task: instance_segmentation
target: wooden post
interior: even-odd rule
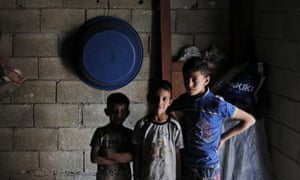
[[[161,55],[162,75],[162,79],[166,80],[171,81],[171,34],[171,28],[170,9],[170,0],[160,0],[160,21],[161,41]]]

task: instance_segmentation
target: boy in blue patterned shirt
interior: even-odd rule
[[[186,93],[183,94],[175,100],[169,110],[181,123],[184,137],[184,148],[181,153],[182,161],[182,176],[184,180],[220,180],[219,159],[219,150],[224,142],[225,142],[232,137],[244,131],[254,124],[255,120],[253,116],[215,95],[207,87],[210,81],[210,72],[208,62],[196,57],[193,57],[185,62],[183,69],[183,76]],[[222,127],[224,120],[229,118],[233,118],[241,122],[234,127],[222,134]]]

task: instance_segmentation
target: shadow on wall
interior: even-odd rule
[[[66,69],[70,71],[75,73],[74,58],[75,57],[74,54],[75,53],[74,44],[76,43],[76,39],[77,29],[76,29],[67,35],[62,36],[60,37],[61,41],[60,45],[59,46],[59,56],[62,57],[62,62]]]
[[[151,34],[149,38],[149,54],[150,68],[149,73],[150,71],[150,79],[149,83],[151,83],[151,81],[154,81],[161,78],[162,77],[161,68],[161,43],[160,45],[161,41],[160,35],[161,37],[160,26],[160,5],[159,7],[160,1],[158,0],[153,0],[152,3],[152,8],[153,12],[152,15]],[[140,0],[139,3],[141,2]]]

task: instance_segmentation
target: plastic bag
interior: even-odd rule
[[[265,79],[265,77],[263,71],[263,64],[261,63],[249,63],[244,69],[242,72],[238,73],[226,84],[221,88],[219,89],[217,93],[222,96],[228,101],[247,111],[251,113],[256,114],[257,109],[256,109],[258,102],[258,93]]]

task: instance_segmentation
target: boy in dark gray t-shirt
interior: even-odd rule
[[[97,128],[93,136],[90,144],[92,148],[91,153],[91,162],[97,164],[97,180],[131,180],[131,172],[130,161],[132,160],[131,149],[131,139],[132,131],[129,129],[124,127],[122,124],[129,114],[129,100],[125,94],[119,93],[113,93],[108,96],[107,103],[107,107],[105,110],[106,115],[109,117],[110,123],[103,127]]]

